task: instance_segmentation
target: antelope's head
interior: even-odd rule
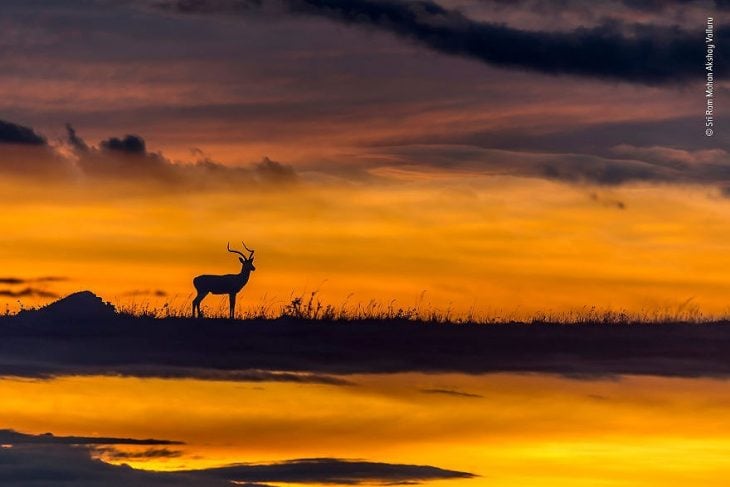
[[[242,271],[255,271],[254,260],[254,250],[249,249],[242,241],[243,248],[250,253],[248,256],[239,251],[234,250],[230,248],[230,244],[229,242],[227,248],[229,252],[234,253],[240,255],[239,260],[243,266]]]

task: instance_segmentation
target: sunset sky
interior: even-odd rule
[[[0,484],[17,486],[264,487],[433,483],[447,487],[725,485],[730,443],[727,324],[646,326],[515,324],[536,317],[568,321],[612,309],[650,320],[730,317],[730,130],[725,127],[730,6],[726,0],[1,0],[0,11],[0,188],[3,208],[0,249]],[[511,322],[501,325],[406,322],[305,322],[294,320],[188,320],[196,275],[238,273],[242,264],[225,247],[241,248],[255,248],[256,269],[238,299],[239,318],[261,311],[275,317],[292,299],[314,299],[344,311],[415,309],[423,316]],[[127,311],[173,313],[172,320],[108,314],[92,323],[42,313],[18,313],[85,289]],[[706,132],[708,48],[713,54],[713,133]],[[205,314],[226,315],[227,296],[210,296],[202,303]]]
[[[0,247],[6,281],[1,292],[9,309],[36,304],[78,289],[90,289],[117,303],[171,301],[183,309],[192,296],[191,278],[197,274],[236,272],[240,264],[224,250],[228,241],[257,249],[257,270],[239,302],[242,309],[263,303],[276,308],[294,296],[317,291],[325,302],[420,304],[463,312],[515,314],[596,306],[636,310],[677,308],[688,302],[708,313],[725,313],[730,286],[727,219],[730,213],[727,135],[720,124],[712,138],[704,136],[704,43],[698,43],[710,13],[720,27],[727,16],[724,3],[700,2],[561,2],[561,8],[538,0],[516,2],[441,0],[437,2],[247,0],[9,1],[0,10],[0,89],[3,93],[0,142],[5,231]],[[728,88],[718,75],[716,97],[721,100]]]

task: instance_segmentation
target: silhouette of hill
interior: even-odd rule
[[[50,320],[63,320],[74,319],[78,320],[113,319],[116,315],[115,307],[110,303],[105,302],[98,296],[88,290],[77,292],[56,301],[39,309],[33,310],[25,310],[20,312],[20,318],[42,318]]]

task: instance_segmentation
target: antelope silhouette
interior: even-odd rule
[[[230,242],[227,246],[227,251],[240,255],[239,260],[242,265],[241,271],[237,274],[215,275],[199,275],[193,279],[193,284],[197,292],[197,294],[192,303],[192,309],[193,317],[196,317],[196,308],[198,317],[202,317],[200,306],[201,301],[209,294],[219,295],[228,294],[229,296],[230,318],[233,320],[237,293],[247,284],[250,277],[250,273],[255,270],[254,263],[254,250],[249,249],[242,241],[243,248],[250,253],[247,257],[244,253],[230,249]]]

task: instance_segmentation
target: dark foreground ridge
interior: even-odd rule
[[[430,372],[486,373],[491,372],[540,372],[585,377],[637,374],[688,377],[730,377],[730,323],[686,324],[679,323],[602,325],[528,324],[456,325],[399,320],[321,321],[290,319],[233,321],[220,319],[144,318],[115,314],[85,293],[77,293],[71,301],[95,302],[99,313],[75,315],[64,311],[75,308],[64,301],[38,311],[0,318],[0,375],[32,377],[91,374],[257,381],[296,381],[346,385],[349,381],[341,375],[360,373]]]

